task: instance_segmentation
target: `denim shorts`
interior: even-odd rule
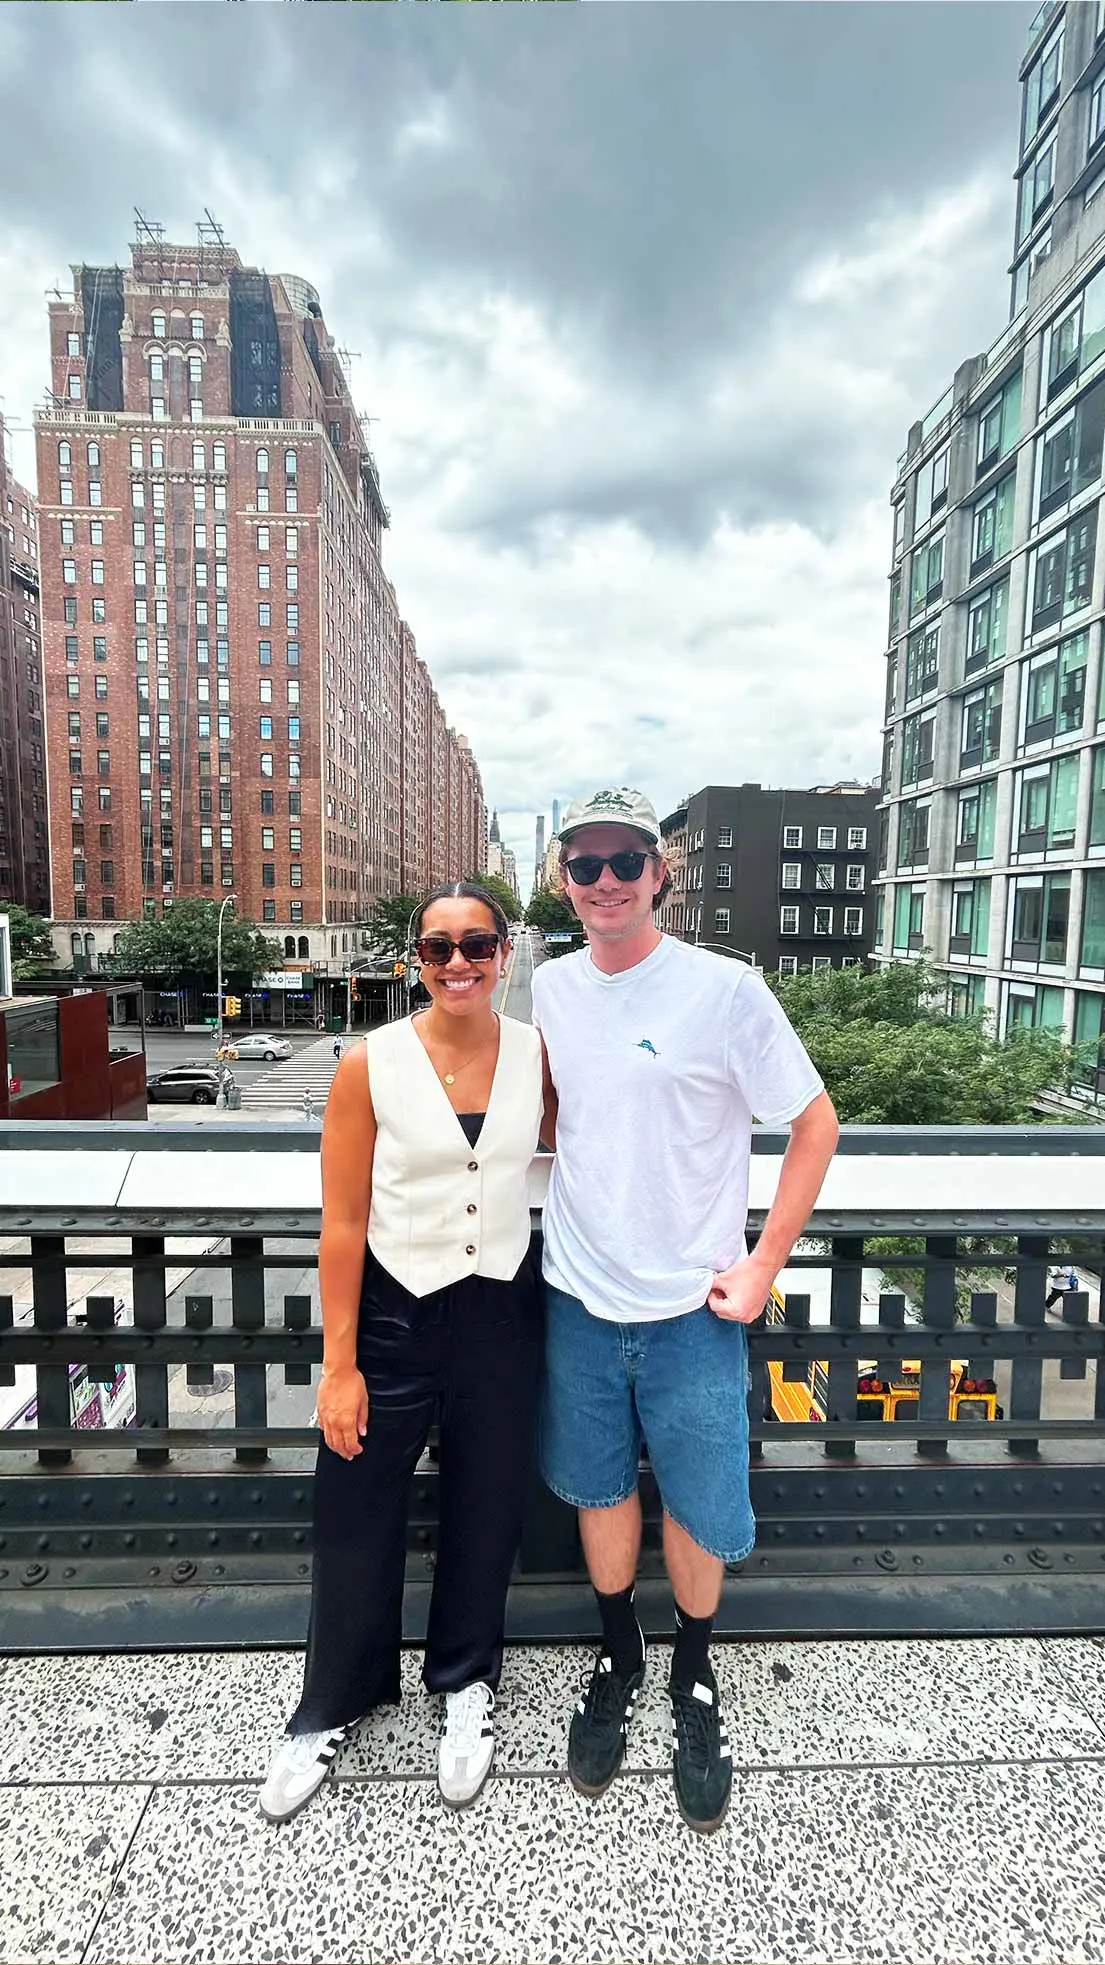
[[[708,1307],[673,1317],[618,1323],[591,1315],[579,1300],[547,1284],[546,1372],[539,1433],[540,1469],[549,1488],[572,1506],[597,1509],[616,1505],[636,1491],[641,1440],[643,1436],[665,1511],[703,1549],[729,1563],[743,1560],[754,1547],[755,1529],[748,1480],[748,1357],[745,1325],[718,1318]]]

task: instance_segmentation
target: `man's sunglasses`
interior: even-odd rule
[[[604,867],[608,866],[620,882],[635,882],[640,878],[647,863],[655,857],[654,853],[635,850],[623,850],[608,856],[585,854],[565,861],[566,869],[575,885],[590,886],[597,882]]]
[[[466,962],[483,962],[492,960],[500,947],[500,938],[494,931],[466,931],[457,941],[442,934],[428,934],[417,939],[413,945],[421,963],[430,966],[445,966],[450,960],[454,951],[458,949]]]

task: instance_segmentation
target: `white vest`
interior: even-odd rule
[[[500,1280],[511,1280],[526,1255],[531,1229],[526,1177],[537,1146],[542,1110],[541,1040],[532,1025],[501,1016],[499,1055],[478,1145],[472,1149],[410,1017],[376,1029],[365,1038],[371,1093],[377,1128],[367,1240],[382,1266],[415,1296],[421,1297],[472,1274]]]

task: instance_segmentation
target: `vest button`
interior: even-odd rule
[[[477,1212],[477,1208],[476,1204],[468,1204],[466,1212],[471,1216]]]
[[[477,1253],[476,1246],[471,1244],[466,1246],[466,1254],[469,1256],[473,1256]]]
[[[468,1171],[478,1171],[479,1167],[479,1163],[473,1160],[468,1163]]]

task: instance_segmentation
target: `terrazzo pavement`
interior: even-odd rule
[[[0,1965],[78,1960],[93,1965],[385,1964],[503,1965],[706,1965],[1105,1965],[1105,1640],[1028,1639],[731,1644],[714,1649],[735,1764],[733,1807],[717,1836],[698,1839],[678,1819],[671,1783],[665,1648],[654,1647],[624,1773],[597,1804],[579,1798],[562,1775],[568,1715],[590,1654],[574,1646],[512,1649],[501,1685],[495,1774],[471,1811],[445,1811],[435,1785],[437,1703],[419,1688],[417,1654],[405,1655],[403,1705],[374,1714],[320,1793],[296,1819],[275,1829],[259,1815],[256,1792],[300,1679],[297,1652],[0,1659],[0,1834],[7,1857],[0,1901]]]

